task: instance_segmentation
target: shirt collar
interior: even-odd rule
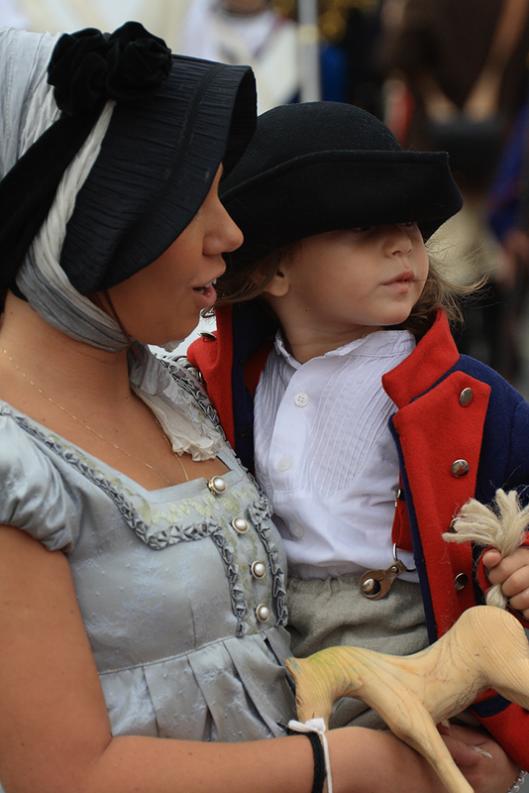
[[[344,357],[353,353],[363,357],[376,358],[402,356],[411,353],[415,345],[415,340],[412,334],[406,330],[382,330],[373,332],[358,339],[353,340],[335,349],[329,351],[318,358]],[[277,354],[281,357],[294,369],[298,369],[303,365],[287,350],[284,338],[280,330],[278,330],[274,340],[274,347]]]

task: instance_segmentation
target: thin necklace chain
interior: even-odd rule
[[[112,447],[130,459],[135,461],[141,464],[152,472],[163,478],[167,484],[174,484],[154,466],[127,451],[114,442],[106,438],[85,422],[53,398],[36,383],[32,379],[18,364],[5,348],[2,348],[2,353],[12,365],[28,383],[32,387],[45,399],[58,408],[66,415],[74,421],[106,444]],[[190,480],[186,469],[179,455],[175,454],[186,481]],[[169,446],[172,450],[171,444],[157,418],[152,414]]]

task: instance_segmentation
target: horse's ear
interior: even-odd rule
[[[295,674],[295,670],[298,668],[301,663],[302,659],[299,659],[294,657],[290,657],[285,660],[285,666],[289,673],[293,675]]]
[[[344,648],[328,648],[303,659],[294,657],[288,658],[285,662],[286,669],[290,675],[295,686],[297,717],[302,722],[315,718],[321,718],[327,725],[335,698],[329,691],[329,683],[333,678],[333,668],[332,657],[336,651],[340,652]]]

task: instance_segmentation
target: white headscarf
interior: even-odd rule
[[[96,125],[63,176],[48,215],[32,244],[16,279],[17,285],[33,308],[49,323],[70,337],[109,351],[124,349],[131,344],[116,322],[73,287],[59,263],[67,223],[73,212],[76,198],[97,157],[112,114],[114,102],[107,102]],[[23,154],[61,114],[53,98],[53,88],[47,84],[47,68],[57,36],[9,30],[0,30],[0,174],[2,179]],[[139,369],[135,366],[133,388],[141,399],[148,404],[160,421],[177,454],[188,452],[197,460],[213,458],[222,442],[221,434],[214,427],[193,422],[189,414],[189,403],[179,399],[178,390],[174,389],[167,373],[161,384],[154,378],[152,360],[146,355]]]
[[[59,263],[67,223],[73,212],[76,198],[97,157],[112,114],[114,103],[108,102],[87,140],[65,172],[47,217],[29,249],[27,256],[17,275],[16,283],[30,304],[47,322],[73,338],[107,350],[124,349],[129,343],[117,323],[72,286]],[[60,113],[53,96],[53,88],[47,83],[47,67],[58,36],[6,29],[0,32],[0,177],[4,176],[24,153],[59,117]]]

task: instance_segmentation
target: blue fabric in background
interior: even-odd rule
[[[322,99],[328,101],[335,101],[344,102],[348,101],[347,78],[347,69],[348,65],[347,58],[345,51],[342,47],[326,43],[322,43],[320,51],[321,85]]]
[[[517,223],[520,204],[521,183],[523,178],[527,176],[527,157],[529,153],[529,101],[522,108],[519,112],[506,143],[489,194],[489,224],[500,241],[504,238],[508,231]]]

